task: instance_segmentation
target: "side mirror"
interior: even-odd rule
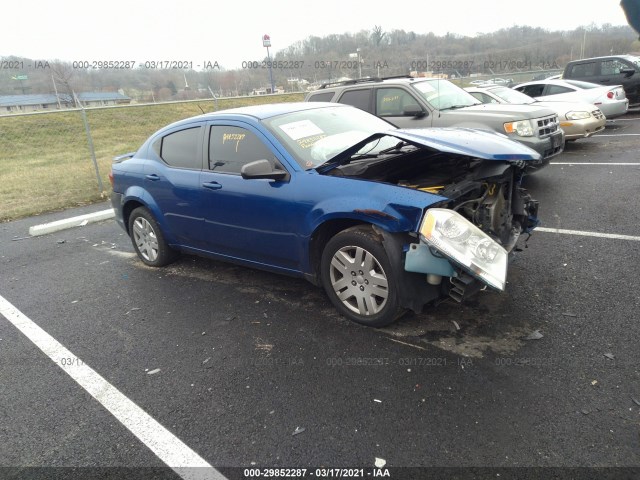
[[[284,170],[275,169],[269,161],[265,159],[261,159],[244,165],[241,169],[241,175],[243,179],[259,179],[282,180],[288,180],[289,176],[288,172]]]
[[[405,116],[409,116],[419,118],[425,117],[426,113],[419,105],[415,104],[408,104],[410,105],[406,105],[403,109],[403,115]]]

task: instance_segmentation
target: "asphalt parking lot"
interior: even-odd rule
[[[511,267],[506,293],[483,292],[465,305],[445,303],[421,315],[410,315],[385,329],[367,329],[338,316],[321,290],[303,281],[185,255],[166,269],[150,269],[137,260],[127,236],[112,220],[29,239],[29,226],[108,207],[103,205],[0,224],[0,477],[99,475],[119,478],[255,477],[249,469],[307,469],[305,476],[332,476],[326,468],[364,469],[364,477],[389,470],[391,477],[449,478],[453,473],[481,478],[548,478],[553,474],[582,478],[640,478],[640,290],[637,278],[640,263],[640,115],[633,113],[611,123],[602,134],[573,143],[548,167],[524,182],[540,203],[541,230],[533,234]],[[486,467],[479,470],[440,470],[445,467]],[[218,469],[180,470],[191,465]]]

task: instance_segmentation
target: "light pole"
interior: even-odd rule
[[[267,50],[269,72],[271,88],[271,94],[275,93],[272,71],[271,58],[270,60],[269,48],[271,44],[270,36],[266,34],[262,37],[263,45]]]
[[[349,58],[353,58],[357,60],[358,64],[358,78],[362,78],[362,63],[361,54],[360,56],[361,49],[357,48],[355,53],[351,53],[349,54]]]

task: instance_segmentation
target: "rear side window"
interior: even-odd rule
[[[555,85],[548,85],[545,95],[552,95],[566,93],[573,92],[573,90],[569,88],[563,86]]]
[[[590,62],[588,63],[583,63],[574,65],[570,68],[570,72],[569,77],[591,77],[596,76],[596,62]]]
[[[532,97],[538,97],[543,95],[544,88],[544,84],[534,84],[532,85],[528,85],[521,87],[519,87],[516,89]]]
[[[319,93],[313,94],[309,97],[308,101],[313,102],[330,102],[334,95],[334,92],[322,92],[324,93]]]
[[[339,103],[346,104],[350,105],[365,111],[370,112],[370,101],[372,89],[360,89],[358,90],[351,90],[344,93],[340,98]]]
[[[196,127],[175,132],[167,135],[162,138],[160,144],[154,144],[154,148],[157,152],[159,146],[160,151],[159,155],[165,162],[171,166],[181,168],[198,169],[202,169],[202,160],[198,153],[198,148],[201,141],[201,127]]]
[[[275,157],[271,150],[267,147],[259,137],[252,132],[244,128],[228,126],[216,126],[211,126],[209,142],[209,169],[217,173],[228,173],[239,174],[243,165],[258,160],[267,159],[274,165]]]

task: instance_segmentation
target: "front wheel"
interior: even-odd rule
[[[369,226],[358,226],[340,232],[329,241],[324,249],[321,261],[321,275],[324,288],[337,310],[349,319],[361,324],[374,327],[382,327],[390,324],[402,315],[404,310],[399,307],[396,283],[392,273],[392,268],[384,247]]]
[[[166,242],[157,222],[149,210],[145,207],[138,207],[132,211],[129,220],[129,233],[135,250],[141,260],[149,266],[160,267],[171,263],[177,256],[176,252],[170,248]]]

